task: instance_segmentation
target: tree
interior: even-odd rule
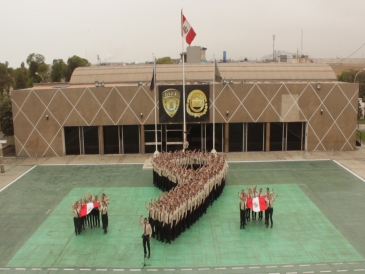
[[[64,59],[54,59],[53,62],[51,76],[51,81],[54,82],[61,82],[65,77],[67,70],[67,64],[62,60]]]
[[[156,64],[173,64],[173,62],[171,58],[169,57],[161,57],[163,58],[158,58],[156,62]]]
[[[68,59],[67,64],[67,70],[65,76],[65,81],[68,82],[69,82],[73,72],[77,67],[81,67],[90,66],[90,63],[85,59],[75,55]]]
[[[354,80],[356,75],[359,71],[358,70],[350,69],[351,70],[344,71],[339,75],[337,77],[339,81],[354,83]],[[356,83],[359,83],[359,98],[363,98],[364,101],[365,97],[365,72],[361,72],[357,75],[356,79]]]
[[[12,74],[11,76],[12,70],[12,69],[6,67],[6,65],[2,63],[0,63],[0,96],[5,92],[9,93],[11,87],[13,83]]]
[[[48,67],[45,63],[45,58],[43,55],[39,54],[32,53],[27,57],[26,62],[28,64],[29,68],[29,78],[33,78],[32,83],[38,83],[42,81],[42,78],[45,73],[46,72]],[[40,75],[36,75],[36,72],[42,75],[42,77],[38,76]]]
[[[26,68],[22,67],[14,70],[14,88],[15,90],[19,89],[23,89],[27,87],[28,77],[28,71]]]
[[[0,99],[0,131],[2,131],[5,137],[14,135],[13,122],[12,108],[11,103],[11,99],[9,95],[3,95]]]

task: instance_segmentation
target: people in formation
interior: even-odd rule
[[[107,233],[108,219],[107,213],[108,209],[109,199],[103,192],[102,197],[100,202],[97,194],[93,196],[89,194],[84,195],[84,198],[81,198],[73,203],[72,207],[72,211],[74,218],[75,235],[80,235],[82,230],[86,230],[84,229],[88,226],[91,230],[93,227],[100,227],[100,211],[102,218],[102,226],[105,234]],[[85,216],[81,216],[81,210],[82,206],[89,203],[99,203],[99,207],[96,207],[91,210],[90,213]]]
[[[263,218],[263,211],[265,212],[265,224],[267,229],[271,222],[271,229],[273,226],[273,222],[272,218],[273,214],[273,208],[274,202],[278,196],[274,194],[274,188],[271,192],[269,188],[266,188],[266,192],[262,192],[262,187],[257,192],[257,185],[252,188],[247,188],[246,191],[243,189],[238,193],[238,197],[240,201],[239,205],[240,211],[240,229],[245,229],[245,225],[250,221],[250,211],[252,211],[252,220],[256,220],[257,216],[257,212],[255,212],[249,208],[247,202],[249,198],[252,199],[256,197],[260,197],[264,196],[267,209],[259,212],[257,220],[261,221]]]
[[[170,243],[174,240],[183,232],[188,229],[205,213],[207,209],[221,194],[225,185],[225,180],[228,167],[227,161],[223,156],[211,153],[195,151],[177,151],[173,152],[163,152],[153,159],[152,163],[153,167],[153,181],[154,185],[162,190],[158,198],[145,203],[146,208],[149,214],[149,222],[152,228],[152,237],[162,242]]]

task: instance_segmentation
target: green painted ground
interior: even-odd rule
[[[242,186],[229,186],[202,219],[170,245],[152,240],[152,256],[149,262],[155,267],[180,267],[223,266],[320,262],[359,260],[364,259],[334,227],[297,185],[271,185],[279,195],[274,212],[274,229],[266,228],[261,221],[250,222],[244,231],[239,229],[238,204],[237,193]],[[147,212],[143,208],[144,201],[157,196],[158,190],[150,187],[136,188],[115,188],[73,189],[62,201],[52,213],[15,255],[6,267],[114,267],[135,268],[140,267],[143,253],[141,239],[142,230],[138,222],[139,214]],[[111,198],[109,224],[110,228],[107,235],[103,235],[101,229],[88,229],[76,237],[74,233],[70,205],[76,198],[81,197],[89,191],[93,193],[107,192]]]
[[[331,161],[306,161],[295,162],[231,163],[227,177],[227,186],[221,197],[201,220],[171,245],[167,245],[152,241],[152,256],[150,260],[153,267],[164,266],[194,266],[264,264],[279,263],[344,261],[365,260],[365,242],[364,211],[361,206],[365,189],[365,183]],[[158,196],[158,190],[152,187],[152,171],[142,171],[142,165],[111,165],[83,166],[38,166],[9,187],[0,193],[1,204],[0,223],[0,267],[11,266],[24,267],[28,266],[41,267],[54,266],[77,267],[140,267],[143,255],[140,236],[142,232],[138,224],[138,216],[144,212],[144,201]],[[260,222],[250,223],[244,231],[239,230],[237,191],[252,182],[264,187],[274,188],[279,197],[275,205],[274,218],[275,225],[273,229],[267,229]],[[89,229],[80,236],[74,236],[70,203],[90,191],[97,193],[104,191],[109,195],[112,201],[110,208],[110,228],[107,235],[103,235],[101,230]]]

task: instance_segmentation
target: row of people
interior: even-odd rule
[[[261,187],[258,191],[256,185],[253,189],[249,188],[246,189],[246,193],[242,188],[241,192],[238,192],[238,197],[240,200],[239,206],[240,210],[240,229],[244,229],[247,221],[248,223],[250,220],[251,211],[252,211],[252,220],[256,220],[257,216],[257,212],[253,211],[248,206],[248,198],[252,199],[258,197],[265,197],[266,209],[258,212],[258,219],[260,222],[263,218],[263,211],[265,212],[265,224],[267,228],[269,225],[269,220],[271,223],[271,229],[273,226],[273,222],[272,218],[273,214],[273,206],[275,201],[278,196],[274,194],[274,188],[271,192],[269,188],[266,188],[266,192],[263,192]]]
[[[225,185],[225,181],[228,165],[224,157],[220,155],[193,151],[181,152],[183,151],[177,151],[173,153],[162,153],[153,159],[154,175],[154,182],[155,186],[166,192],[160,194],[158,200],[152,200],[146,207],[149,213],[149,222],[152,228],[152,236],[162,242],[166,242],[170,243],[199,219],[205,213],[207,209],[221,194]]]
[[[82,230],[85,230],[86,227],[90,227],[92,230],[93,226],[95,227],[100,227],[100,213],[101,215],[104,234],[107,234],[108,218],[107,214],[108,210],[109,199],[103,192],[101,200],[100,202],[97,194],[93,196],[89,194],[85,195],[85,197],[78,200],[73,203],[72,207],[72,211],[74,218],[75,235],[80,235]],[[98,204],[100,206],[95,207],[86,215],[82,215],[81,208],[89,203]]]

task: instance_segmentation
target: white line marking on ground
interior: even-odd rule
[[[310,264],[307,264],[303,265],[298,265],[301,267],[306,266],[310,266]]]
[[[276,268],[278,266],[266,266],[266,268]]]
[[[347,264],[360,264],[357,262],[350,262]]]
[[[254,267],[248,267],[251,269],[256,269],[261,267],[256,266]]]
[[[73,271],[75,269],[64,268],[66,269],[62,269],[65,271]]]
[[[141,269],[130,269],[130,271],[141,271]]]
[[[227,161],[229,163],[252,163],[269,162],[298,162],[315,161],[329,161],[332,159],[293,159],[295,160],[289,159],[291,160],[268,160],[246,161],[245,160]]]
[[[158,269],[147,269],[147,271],[158,271]]]
[[[31,268],[31,270],[38,270],[38,271],[43,269],[41,268]]]
[[[205,271],[210,269],[208,268],[200,268],[197,270],[202,270]]]
[[[85,164],[39,164],[39,166],[91,166],[108,165],[144,165],[144,163],[100,163],[89,163]],[[82,155],[85,156],[87,155]]]
[[[302,272],[305,273],[314,273],[314,271],[308,271],[306,272]]]
[[[349,270],[337,270],[337,272],[347,272]]]
[[[233,270],[236,270],[243,269],[243,267],[232,267]]]
[[[268,273],[271,274],[281,274],[279,273]]]
[[[56,270],[58,270],[58,268],[48,268],[47,270],[51,271]]]
[[[225,270],[227,268],[222,267],[220,268],[214,268],[217,270]]]
[[[191,271],[193,269],[180,269],[183,271]]]
[[[364,182],[365,182],[365,180],[355,173],[341,164],[335,160],[333,160],[334,162],[349,172]]]
[[[50,209],[44,214],[46,215],[52,210]]]
[[[124,271],[124,269],[113,269],[113,271]]]
[[[164,269],[164,271],[175,271],[175,269]]]
[[[325,271],[320,271],[321,273],[332,272],[327,270]]]
[[[334,265],[342,265],[344,263],[331,263]]]
[[[10,270],[10,268],[0,268],[0,270]]]
[[[107,271],[107,269],[96,269],[96,271]]]
[[[80,269],[80,271],[90,271],[92,269]]]
[[[286,272],[286,274],[297,274],[297,272]]]
[[[26,270],[26,268],[17,268],[14,270]]]
[[[293,265],[285,265],[282,267],[293,267]]]
[[[36,165],[34,166],[24,173],[11,182],[0,190],[0,192],[1,192],[14,183],[19,179],[25,175],[36,167]]]
[[[316,264],[316,266],[321,266],[326,265],[328,264]]]
[[[365,269],[354,269],[354,271],[365,271]]]

